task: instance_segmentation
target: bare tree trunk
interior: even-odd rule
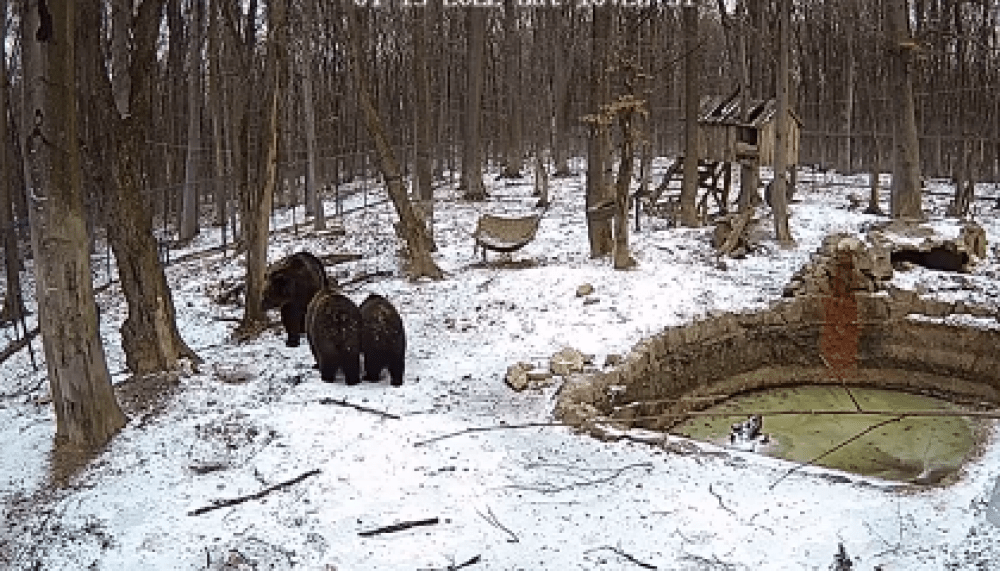
[[[246,303],[243,317],[236,335],[247,336],[256,334],[267,319],[260,302],[262,297],[267,259],[270,215],[272,210],[277,177],[279,145],[279,103],[283,98],[281,81],[286,45],[285,36],[287,31],[286,0],[272,0],[268,4],[267,52],[264,73],[266,85],[265,96],[266,108],[265,127],[260,135],[264,154],[260,163],[256,182],[248,191],[244,198],[242,234],[246,244]]]
[[[415,169],[416,197],[422,204],[425,223],[429,232],[433,232],[432,152],[433,148],[432,131],[433,109],[432,105],[428,64],[426,33],[428,18],[424,9],[414,11],[413,31],[414,53],[413,55],[415,102]]]
[[[192,0],[191,8],[193,13],[189,26],[188,43],[188,113],[187,144],[185,166],[185,182],[182,201],[181,224],[179,230],[179,240],[186,241],[192,239],[199,231],[198,215],[199,205],[198,180],[198,159],[201,152],[200,122],[202,89],[201,84],[202,69],[201,58],[203,0]]]
[[[0,179],[0,235],[2,235],[6,277],[5,292],[3,307],[0,311],[0,324],[12,322],[24,316],[25,310],[22,297],[20,277],[21,261],[17,246],[17,235],[14,226],[12,191],[14,179],[11,169],[14,164],[10,156],[10,134],[8,130],[8,119],[9,107],[7,85],[8,79],[6,61],[6,40],[0,46],[0,173],[4,173]],[[0,23],[0,38],[7,38],[7,0],[0,0],[0,15],[3,19]]]
[[[887,26],[890,36],[892,92],[894,96],[895,119],[894,124],[893,170],[890,211],[893,218],[922,218],[919,149],[912,82],[914,52],[916,45],[910,34],[907,0],[890,0],[886,9]]]
[[[106,189],[110,214],[107,233],[118,266],[119,276],[128,307],[128,316],[122,326],[122,342],[128,368],[138,375],[173,369],[179,358],[185,357],[197,362],[201,361],[181,338],[176,325],[176,314],[171,294],[159,257],[158,246],[152,231],[152,217],[142,196],[141,159],[151,112],[149,104],[157,38],[164,0],[143,0],[131,26],[132,49],[128,71],[129,96],[125,116],[119,116],[115,87],[110,83],[101,50],[100,0],[77,0],[82,9],[78,34],[83,57],[79,65],[89,83],[80,93],[95,130],[89,147],[91,152],[110,157]]]
[[[423,222],[415,213],[402,180],[399,167],[377,112],[373,105],[367,79],[361,67],[361,26],[353,3],[345,3],[349,26],[348,32],[351,63],[359,103],[369,133],[375,144],[381,171],[388,187],[389,194],[399,218],[399,230],[406,244],[409,257],[407,272],[411,278],[428,277],[435,279],[443,278],[443,273],[431,257],[433,243]]]
[[[82,195],[81,168],[75,93],[76,77],[75,38],[76,2],[54,2],[25,7],[22,36],[24,75],[24,125],[34,126],[27,136],[25,165],[29,196],[29,210],[40,326],[56,420],[56,441],[88,447],[102,447],[124,425],[126,420],[114,396],[98,325],[97,308],[93,290]]]
[[[700,88],[701,56],[698,46],[698,7],[693,4],[687,4],[682,7],[684,34],[685,74],[685,148],[683,178],[680,199],[680,223],[689,227],[699,226],[696,209],[696,204],[698,187],[699,135],[697,122],[701,92]]]
[[[224,146],[225,108],[224,102],[226,82],[222,74],[221,62],[224,44],[221,38],[219,0],[210,0],[210,7],[208,16],[209,36],[209,109],[211,116],[213,158],[214,190],[216,208],[214,224],[222,229],[223,243],[226,243],[228,200],[226,169],[226,161],[223,146]]]
[[[629,189],[632,178],[634,159],[634,146],[636,135],[633,131],[633,123],[635,112],[633,108],[624,108],[619,117],[622,135],[622,149],[615,195],[615,213],[613,225],[614,239],[613,264],[614,269],[628,269],[636,266],[636,262],[630,253],[628,239],[628,199]]]
[[[609,191],[609,181],[606,177],[605,167],[610,168],[610,153],[608,131],[610,126],[600,121],[592,123],[588,145],[587,184],[585,205],[587,212],[588,234],[591,257],[598,257],[610,254],[613,250],[612,221],[601,212],[606,204],[613,199]],[[602,105],[610,103],[608,69],[609,46],[612,20],[611,7],[594,5],[593,10],[592,49],[590,95],[589,107],[593,114],[599,114]]]
[[[520,55],[521,51],[517,20],[518,9],[515,0],[505,0],[503,25],[504,29],[504,50],[507,103],[505,158],[504,176],[508,178],[520,178],[522,174],[523,158],[521,148],[522,129],[521,125],[522,109],[521,100],[523,91],[521,85],[520,76],[521,72]]]
[[[551,10],[550,26],[551,30],[550,44],[553,51],[552,88],[553,127],[552,146],[552,154],[555,170],[555,176],[561,177],[570,175],[568,163],[568,154],[566,135],[568,128],[570,94],[569,81],[572,65],[572,53],[562,44],[568,40],[568,36],[562,34],[564,14],[556,10]]]
[[[793,239],[790,232],[788,221],[788,188],[789,110],[788,77],[789,67],[790,5],[789,0],[781,0],[779,31],[780,35],[777,80],[777,93],[774,148],[774,175],[772,192],[770,192],[776,240],[780,243],[790,243]]]
[[[312,214],[314,223],[313,228],[318,231],[325,229],[326,225],[323,205],[317,178],[316,151],[317,144],[313,88],[313,73],[314,67],[311,61],[311,50],[306,50],[300,56],[303,104],[306,146],[306,181],[305,198],[307,214]]]
[[[487,12],[479,7],[467,8],[468,38],[468,56],[467,89],[464,123],[465,131],[465,151],[463,156],[462,177],[465,189],[465,198],[471,200],[484,200],[486,196],[482,175],[482,164],[481,105],[484,79],[485,31]]]
[[[848,25],[847,52],[844,64],[845,68],[845,99],[842,118],[844,134],[840,147],[839,169],[846,174],[850,174],[852,170],[852,141],[853,119],[855,92],[855,68],[853,28]]]
[[[747,46],[749,42],[749,27],[747,20],[746,0],[740,0],[738,7],[740,32],[740,40],[738,44],[740,53],[739,61],[740,67],[742,119],[744,123],[750,123],[750,92],[751,88],[750,71],[750,65],[748,59]],[[759,158],[746,157],[740,161],[740,189],[738,211],[743,212],[759,204],[761,200],[758,190],[759,186]],[[759,140],[758,147],[757,156],[759,157]],[[756,55],[761,58],[761,53]]]

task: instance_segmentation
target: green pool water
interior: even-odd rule
[[[729,445],[730,426],[752,414],[763,415],[763,432],[769,436],[769,444],[754,444],[755,451],[797,462],[810,461],[872,426],[895,417],[891,415],[767,415],[768,411],[827,410],[856,410],[853,402],[845,387],[804,385],[742,394],[719,404],[705,412],[740,412],[737,416],[693,417],[673,429],[674,433],[697,439]],[[934,484],[955,473],[975,445],[974,423],[966,417],[908,417],[879,427],[819,460],[815,464],[888,480]],[[850,391],[863,409],[884,411],[957,410],[955,406],[945,400],[897,391],[851,387]]]

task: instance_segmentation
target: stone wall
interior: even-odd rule
[[[854,288],[844,294],[851,297],[851,329],[857,341],[849,345],[856,354],[846,359],[830,357],[829,336],[843,333],[845,324],[833,314],[844,306],[830,303],[830,295],[800,295],[774,304],[767,312],[717,315],[682,327],[672,327],[637,344],[619,367],[609,371],[572,377],[562,389],[555,413],[564,421],[584,427],[596,418],[620,418],[624,425],[664,430],[683,419],[684,412],[706,408],[736,393],[769,387],[807,383],[843,383],[924,392],[964,402],[1000,404],[1000,336],[995,309],[921,299],[912,293],[890,288],[888,293],[860,293]],[[989,318],[993,328],[967,327],[917,319],[913,315],[933,317],[964,315]]]

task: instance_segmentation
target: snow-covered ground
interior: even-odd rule
[[[600,366],[609,353],[623,354],[642,337],[715,311],[766,307],[829,232],[856,232],[877,218],[848,210],[848,192],[866,196],[867,179],[805,171],[791,213],[795,247],[778,248],[766,223],[760,249],[745,259],[716,262],[709,243],[710,229],[674,229],[643,216],[643,230],[630,236],[637,269],[615,272],[607,259],[589,259],[584,218],[582,176],[552,180],[553,200],[535,241],[513,256],[521,264],[481,265],[469,237],[479,212],[532,212],[531,181],[487,180],[492,199],[482,204],[462,202],[453,187],[439,188],[435,215],[436,261],[447,274],[444,280],[411,282],[401,277],[389,203],[347,213],[345,237],[277,232],[270,247],[271,260],[298,250],[362,253],[363,260],[327,268],[342,282],[364,273],[392,273],[348,287],[347,293],[359,303],[370,291],[384,294],[398,306],[408,329],[407,379],[401,388],[367,382],[354,387],[320,381],[306,345],[287,349],[281,328],[271,328],[259,339],[237,344],[230,336],[241,308],[212,302],[221,284],[240,281],[243,261],[217,252],[169,267],[182,335],[206,362],[172,386],[120,389],[145,404],[128,406],[130,423],[99,456],[55,487],[54,418],[42,372],[33,370],[26,350],[0,365],[0,472],[0,568],[74,570],[268,569],[351,570],[481,569],[485,570],[744,569],[829,569],[841,542],[858,570],[1000,569],[1000,531],[984,518],[987,500],[1000,471],[1000,445],[987,444],[954,485],[923,489],[817,469],[801,470],[770,489],[790,466],[779,460],[705,444],[665,450],[631,442],[600,442],[558,426],[513,427],[430,439],[475,427],[545,423],[559,385],[516,394],[502,381],[507,366],[524,360],[541,364],[564,345],[589,353]],[[920,269],[897,274],[896,285],[951,299],[995,305],[1000,267],[992,244],[988,259],[964,276]],[[119,289],[113,286],[98,296],[109,363],[117,384],[126,380],[118,330],[125,310]],[[303,475],[302,479],[244,503],[191,515],[216,501],[253,494]],[[979,201],[979,220],[991,241],[1000,235],[992,202]],[[430,517],[437,523],[366,537],[359,532]],[[575,290],[582,284],[592,284],[597,302],[585,304]],[[189,249],[214,245],[218,238],[208,229]],[[332,404],[335,399],[389,413],[399,418]],[[944,198],[928,197],[925,207],[943,213]],[[288,214],[274,218],[278,228],[291,223]]]

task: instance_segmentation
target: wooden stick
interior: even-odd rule
[[[902,420],[906,416],[897,416],[872,425],[866,429],[858,433],[812,459],[806,462],[798,464],[790,469],[773,483],[768,488],[772,490],[782,481],[797,470],[805,466],[811,465],[830,454],[874,430],[888,424]]]
[[[33,339],[33,338],[39,334],[40,329],[36,327],[20,339],[15,341],[7,346],[0,354],[0,363],[2,363],[29,344]]]
[[[423,526],[434,525],[439,523],[439,518],[435,517],[419,520],[402,522],[366,531],[359,532],[358,535],[362,537],[369,537],[382,534],[406,530],[414,527]]]
[[[344,400],[329,398],[321,398],[318,402],[325,405],[335,405],[345,407],[353,408],[357,410],[374,414],[391,419],[398,419],[402,418],[398,415],[351,403]]]
[[[423,446],[427,444],[458,436],[471,433],[508,429],[519,429],[540,427],[563,426],[572,426],[562,422],[534,422],[536,423],[514,424],[508,424],[491,426],[471,427],[458,431],[441,435],[428,439],[414,443],[416,447]]]
[[[213,500],[211,505],[196,509],[188,512],[188,515],[193,516],[201,515],[208,512],[225,507],[236,505],[254,499],[259,499],[275,491],[295,484],[309,477],[320,473],[320,469],[313,469],[298,476],[290,480],[279,483],[253,494],[230,499]]]

